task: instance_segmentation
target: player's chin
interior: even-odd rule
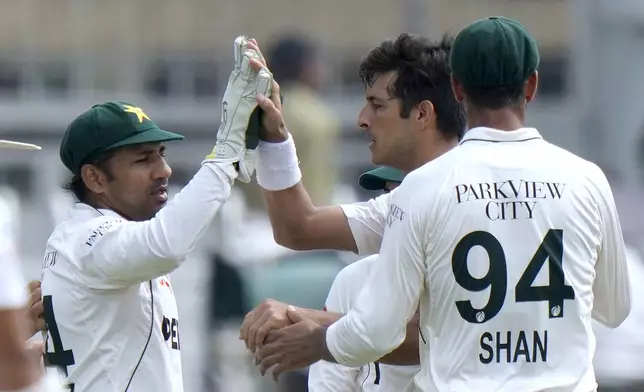
[[[151,205],[146,207],[148,208],[144,211],[140,211],[140,213],[136,220],[139,221],[146,221],[154,218],[159,211],[163,208],[163,205]]]
[[[377,166],[381,166],[390,165],[390,158],[389,160],[386,154],[380,154],[374,151],[373,150],[371,157],[372,164],[376,165]]]
[[[382,161],[383,159],[381,158],[383,158],[374,142],[372,142],[369,146],[369,147],[371,151],[371,160],[374,165],[383,165]]]
[[[156,215],[156,213],[162,209],[167,203],[168,199],[167,198],[159,197],[155,195],[149,201],[148,206],[149,206],[148,210],[150,211],[152,216]]]

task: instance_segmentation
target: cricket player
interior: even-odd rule
[[[37,345],[26,347],[25,343],[30,336],[28,332],[32,330],[30,318],[25,310],[28,304],[26,284],[18,263],[18,256],[13,243],[0,237],[0,293],[0,391],[31,392],[54,392],[60,390],[59,380],[54,377],[45,377],[40,362],[42,348]],[[25,143],[0,140],[0,148],[28,150],[40,150],[39,146]]]
[[[348,367],[325,361],[320,361],[310,366],[308,380],[309,392],[319,392],[388,391],[392,392],[403,391],[410,383],[419,370],[419,365],[396,366],[384,364],[379,361],[359,367]],[[362,287],[365,283],[373,265],[378,259],[378,255],[373,255],[355,262],[342,269],[333,282],[325,304],[325,310],[345,314],[349,311],[357,299]],[[359,180],[361,187],[367,190],[380,190],[387,193],[396,188],[402,181],[404,176],[401,171],[387,167],[379,167],[363,174]]]
[[[405,326],[420,303],[421,331],[428,344],[421,348],[421,369],[409,391],[594,391],[597,387],[592,362],[595,346],[591,317],[614,329],[626,319],[631,307],[631,292],[625,257],[625,247],[611,189],[602,171],[595,165],[545,141],[536,129],[524,127],[525,106],[534,99],[537,90],[539,54],[536,43],[522,24],[504,17],[490,17],[469,25],[457,35],[449,57],[455,98],[465,104],[470,129],[457,147],[408,174],[392,197],[380,254],[357,301],[347,315],[326,329],[306,319],[270,334],[258,355],[262,372],[275,366],[276,373],[322,359],[353,367],[371,362],[397,347],[405,339]]]
[[[385,41],[369,52],[360,65],[359,72],[365,87],[365,104],[358,116],[357,123],[371,141],[369,146],[373,163],[393,167],[408,172],[452,149],[457,145],[466,128],[465,110],[455,99],[451,88],[448,61],[451,39],[446,37],[437,42],[409,34],[402,34],[394,39]],[[347,250],[365,256],[379,253],[393,192],[365,202],[337,206],[315,207],[302,184],[294,142],[288,133],[280,112],[282,107],[275,94],[270,100],[259,100],[265,112],[262,139],[258,151],[259,162],[257,175],[258,183],[263,187],[265,200],[274,231],[275,240],[282,245],[296,250],[327,249]],[[239,334],[253,353],[263,342],[268,332],[292,324],[287,314],[288,305],[268,299],[246,315]],[[413,330],[403,345],[388,355],[390,363],[407,364],[418,355],[418,332]],[[300,315],[314,320],[321,325],[328,325],[340,318],[341,314],[297,309]],[[257,68],[263,65],[254,63]]]
[[[71,211],[69,218],[58,225],[47,242],[43,265],[41,291],[47,329],[46,346],[46,361],[64,374],[69,389],[78,392],[88,391],[173,392],[183,391],[179,318],[172,286],[168,274],[180,266],[228,197],[234,180],[249,181],[254,167],[251,135],[245,132],[257,105],[256,94],[270,95],[272,76],[265,70],[255,71],[249,67],[249,59],[259,55],[247,48],[248,40],[239,36],[234,43],[235,64],[222,100],[222,118],[215,146],[189,184],[169,202],[166,190],[171,171],[165,160],[165,142],[183,139],[181,135],[161,130],[144,109],[131,103],[113,101],[94,106],[71,123],[65,133],[60,149],[61,160],[74,176],[69,186],[79,201]]]

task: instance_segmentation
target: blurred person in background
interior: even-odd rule
[[[320,361],[310,366],[308,378],[309,392],[327,392],[372,391],[393,392],[402,391],[408,386],[420,369],[416,361],[407,365],[389,365],[379,361],[359,367],[348,367],[325,361]],[[324,310],[341,314],[346,314],[358,299],[361,289],[366,282],[372,267],[378,258],[377,254],[357,261],[346,267],[335,278],[326,300]],[[397,188],[404,179],[404,175],[401,171],[388,167],[379,167],[363,174],[359,179],[359,183],[362,188],[369,191],[380,191],[388,193]],[[418,317],[416,316],[408,325],[408,336],[418,335]]]
[[[614,195],[627,248],[627,259],[629,276],[633,293],[632,308],[629,317],[617,329],[609,329],[597,322],[593,324],[597,342],[596,354],[594,360],[600,392],[627,392],[644,391],[644,322],[644,261],[641,256],[644,249],[644,211],[641,207],[644,192],[641,183],[628,184],[613,176],[609,176],[610,171],[607,176],[614,190]],[[637,154],[639,161],[640,167],[644,169],[644,131],[640,136]]]
[[[281,91],[283,98],[283,114],[286,122],[289,126],[289,131],[297,144],[300,156],[305,157],[300,164],[309,194],[314,203],[324,205],[331,203],[338,175],[337,159],[336,155],[341,129],[337,116],[321,97],[320,91],[327,81],[325,66],[320,55],[320,49],[302,34],[289,34],[281,37],[266,51],[265,56],[275,80],[279,81]],[[242,185],[249,207],[265,209],[260,188],[250,185]]]
[[[53,376],[46,377],[41,365],[42,351],[42,345],[26,341],[36,332],[38,327],[34,326],[28,309],[30,304],[25,287],[25,281],[18,263],[18,255],[13,242],[8,231],[7,222],[2,222],[0,229],[0,280],[0,391],[29,392],[46,392],[61,391],[60,380]],[[38,146],[18,142],[0,141],[0,148],[7,148],[33,150],[40,150]]]
[[[593,321],[593,328],[596,338],[596,349],[593,363],[597,377],[600,392],[640,392],[644,390],[644,261],[638,251],[627,245],[626,252],[629,276],[633,296],[631,313],[617,329],[608,328],[597,321]]]

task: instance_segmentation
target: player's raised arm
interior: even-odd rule
[[[631,309],[631,290],[626,258],[626,251],[616,206],[610,186],[604,174],[597,167],[596,174],[593,178],[593,188],[600,214],[601,236],[601,242],[595,269],[596,274],[593,289],[594,299],[592,317],[610,328],[617,328],[628,316]]]
[[[259,157],[257,179],[264,192],[264,198],[272,225],[276,242],[284,246],[298,250],[319,249],[323,248],[332,249],[358,251],[346,217],[339,206],[315,207],[301,181],[301,173],[293,139],[287,132],[282,116],[279,92],[279,87],[275,82],[271,98],[259,97],[258,102],[265,112],[263,119],[263,134],[258,149]]]
[[[313,205],[303,184],[300,180],[295,186],[282,190],[272,191],[264,189],[264,198],[273,229],[275,241],[281,245],[296,250],[330,249],[350,251],[361,254],[372,254],[378,252],[381,243],[388,206],[389,195],[384,195],[370,201],[338,206],[330,206],[318,207]],[[259,162],[263,165],[266,149],[273,148],[260,145]]]
[[[345,250],[363,253],[375,253],[379,248],[383,230],[383,222],[386,215],[386,202],[374,202],[343,206],[328,206],[320,207],[313,204],[303,184],[294,142],[288,132],[282,116],[282,109],[278,84],[274,82],[271,97],[259,96],[258,103],[263,110],[261,139],[258,149],[258,163],[257,178],[259,185],[263,188],[265,201],[274,232],[274,237],[277,243],[295,250],[328,249]],[[251,61],[256,70],[264,67],[265,63],[258,61]],[[371,250],[364,249],[363,243],[378,243]]]
[[[449,44],[448,39],[436,46],[426,39],[402,33],[397,39],[384,41],[366,55],[358,70],[365,89],[365,105],[357,116],[358,127],[372,140],[370,147],[373,164],[391,166],[409,172],[449,150],[457,144],[465,129],[465,117],[462,106],[457,103],[451,91],[449,71],[446,61]],[[265,200],[277,242],[287,247],[300,250],[321,248],[357,251],[361,254],[373,254],[379,251],[389,208],[387,195],[366,203],[329,207],[313,206],[302,183],[295,146],[282,117],[278,91],[275,89],[270,99],[260,98],[259,103],[265,113],[262,124],[262,141],[259,147],[258,182],[264,190]],[[417,122],[410,122],[411,110],[426,100],[435,108],[433,116],[416,116]],[[414,140],[409,133],[422,129],[434,129],[440,133],[440,138],[427,137],[432,133],[425,132],[419,135],[422,139]],[[425,146],[418,154],[408,154],[412,145]],[[257,61],[256,67],[264,66]]]
[[[264,189],[264,199],[273,229],[275,241],[281,245],[296,250],[331,249],[359,252],[346,216],[340,206],[331,206],[317,207],[313,205],[308,194],[301,181],[292,187],[282,190],[272,191]]]
[[[176,268],[193,248],[229,195],[232,183],[236,178],[248,182],[254,169],[246,133],[247,124],[257,105],[255,93],[270,94],[271,76],[267,71],[254,71],[249,65],[249,58],[259,55],[246,47],[247,40],[240,36],[235,42],[235,65],[222,101],[222,120],[213,150],[202,163],[200,169],[189,183],[174,199],[167,203],[167,184],[171,171],[164,158],[164,142],[183,139],[181,135],[161,130],[140,107],[122,102],[108,102],[94,107],[74,120],[67,130],[61,146],[61,160],[75,176],[71,187],[81,203],[74,208],[71,220],[58,227],[48,242],[48,252],[73,253],[83,276],[94,286],[126,285],[148,280],[166,274]]]

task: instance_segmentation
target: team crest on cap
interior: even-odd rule
[[[144,118],[148,120],[148,121],[152,121],[151,120],[145,112],[139,107],[137,107],[129,105],[123,105],[125,113],[126,112],[132,113],[136,115],[140,123],[142,123]]]

